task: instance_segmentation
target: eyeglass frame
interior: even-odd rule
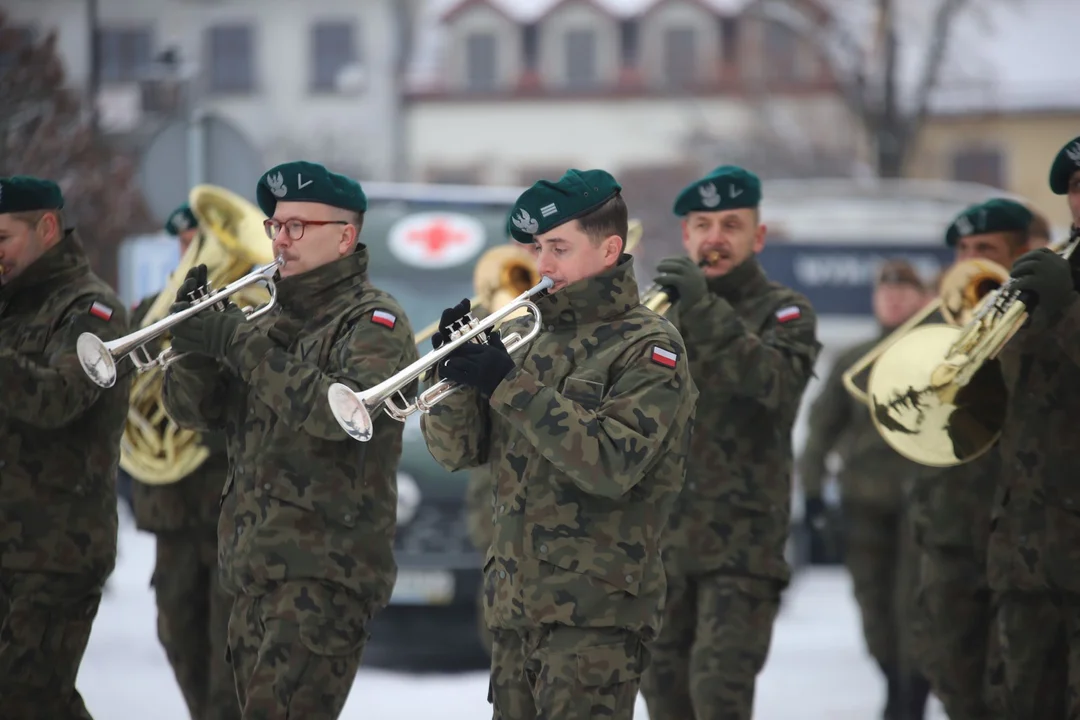
[[[299,240],[303,237],[308,225],[317,226],[319,227],[331,224],[336,224],[347,225],[354,224],[349,221],[339,220],[329,220],[325,221],[313,220],[305,220],[301,218],[289,218],[283,221],[272,218],[268,218],[263,221],[264,230],[268,238],[272,240],[276,240],[276,238],[288,223],[299,222],[301,227],[299,236],[295,237],[286,230],[286,234],[289,239],[295,241]],[[271,228],[275,223],[279,226],[277,232],[272,234]]]

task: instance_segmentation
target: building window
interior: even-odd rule
[[[685,88],[693,85],[696,79],[695,34],[694,28],[667,28],[664,34],[664,74],[666,82],[673,87]]]
[[[954,153],[952,157],[952,175],[954,180],[958,181],[979,183],[1002,189],[1006,187],[1004,172],[1004,159],[1001,151],[989,149],[965,149]]]
[[[738,22],[735,18],[721,17],[720,22],[721,50],[723,62],[728,65],[736,65],[738,61],[739,27]]]
[[[341,72],[358,61],[355,28],[350,22],[321,22],[313,25],[311,29],[311,67],[310,88],[316,91],[338,91]]]
[[[595,87],[597,80],[596,55],[596,34],[591,30],[577,30],[567,30],[565,37],[566,63],[566,86],[571,89],[586,89]]]
[[[798,39],[796,33],[786,25],[776,22],[768,22],[765,27],[765,36],[764,40],[765,56],[764,62],[766,77],[770,79],[788,82],[794,80],[797,76],[797,45]]]
[[[254,71],[254,45],[253,30],[250,25],[235,24],[212,27],[208,29],[208,61],[207,66],[209,91],[217,93],[245,93],[252,92],[255,86]]]
[[[100,79],[102,83],[127,83],[140,81],[148,75],[152,60],[152,50],[153,42],[151,29],[146,28],[101,28],[97,34]]]
[[[494,34],[486,32],[482,33],[470,33],[465,40],[466,87],[470,90],[477,91],[489,91],[497,88],[497,40]]]

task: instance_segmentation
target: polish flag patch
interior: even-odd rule
[[[675,353],[657,346],[653,346],[651,354],[651,360],[660,365],[670,368],[675,368],[679,356]]]
[[[100,302],[95,301],[91,306],[89,310],[90,314],[104,321],[110,321],[114,311],[112,308]]]
[[[372,322],[386,327],[392,329],[396,326],[396,316],[384,310],[375,310],[372,315]]]
[[[801,316],[801,310],[796,306],[788,306],[777,311],[775,316],[780,323],[785,323],[789,321],[797,319]]]

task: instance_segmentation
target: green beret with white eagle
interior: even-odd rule
[[[343,175],[332,172],[320,164],[303,161],[294,161],[277,165],[262,175],[257,185],[256,198],[259,206],[268,218],[272,216],[279,201],[312,202],[361,213],[367,210],[367,198],[359,183]]]
[[[958,215],[950,225],[946,233],[945,241],[948,246],[955,246],[961,237],[1004,232],[1027,232],[1034,216],[1028,208],[1019,202],[1002,198],[996,198],[985,202],[969,206]]]
[[[565,223],[588,214],[621,192],[621,186],[610,173],[600,169],[586,170],[568,169],[557,182],[542,180],[535,183],[517,198],[507,220],[507,232],[517,241],[523,243],[534,243],[534,236],[545,233]]]
[[[1080,136],[1065,145],[1056,155],[1051,167],[1049,178],[1050,188],[1054,194],[1061,195],[1067,194],[1070,180],[1074,173],[1080,170]]]
[[[165,225],[165,229],[168,234],[175,236],[187,231],[197,228],[198,224],[197,220],[188,203],[183,203],[171,213]]]
[[[716,168],[707,175],[691,183],[679,192],[673,206],[673,213],[678,216],[685,216],[692,212],[707,212],[759,207],[761,200],[761,182],[757,175],[743,168],[732,165],[724,165]]]
[[[25,175],[19,175],[0,178],[0,214],[28,212],[43,210],[61,210],[64,206],[64,200],[59,186],[53,181]]]

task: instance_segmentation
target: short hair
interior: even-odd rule
[[[23,211],[12,213],[13,217],[33,227],[47,214],[52,214],[56,216],[59,234],[63,234],[66,228],[66,221],[64,209],[41,209],[37,210]]]
[[[577,219],[583,232],[587,235],[594,246],[598,246],[606,238],[616,234],[622,241],[624,248],[628,233],[628,209],[620,192],[616,194],[596,208]]]
[[[1045,217],[1039,213],[1032,211],[1032,219],[1027,232],[1027,240],[1038,238],[1044,239],[1049,244],[1052,239],[1049,223]]]

